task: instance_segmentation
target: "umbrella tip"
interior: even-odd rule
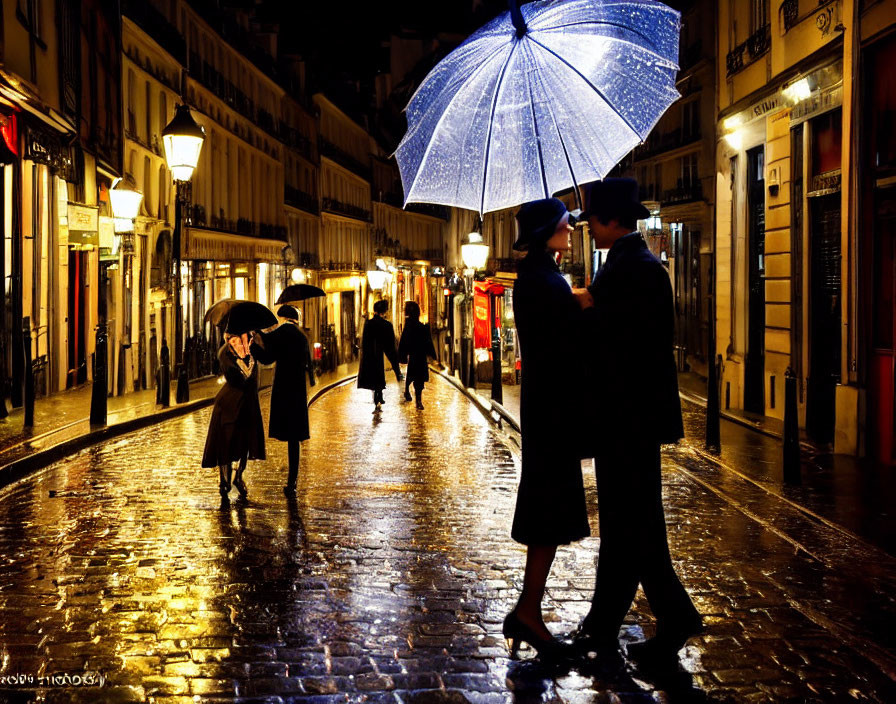
[[[509,0],[510,11],[513,24],[516,29],[516,35],[517,39],[522,39],[528,31],[527,26],[520,10],[518,0]]]

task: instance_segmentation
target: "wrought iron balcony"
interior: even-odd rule
[[[701,181],[690,184],[680,184],[677,188],[664,191],[660,200],[665,205],[698,201],[703,199],[702,188]]]
[[[353,156],[346,152],[336,145],[322,137],[319,137],[319,147],[321,155],[330,159],[360,176],[366,180],[371,181],[371,170],[369,165],[365,165]]]
[[[186,43],[174,25],[150,3],[143,0],[123,0],[121,7],[123,15],[134,21],[182,65],[186,63]]]
[[[358,206],[347,204],[332,198],[324,197],[322,200],[322,210],[369,222],[372,220],[370,211]]]
[[[300,189],[285,184],[284,191],[284,199],[287,204],[306,211],[315,215],[319,214],[319,209],[318,199],[314,196]]]
[[[727,75],[732,75],[768,51],[770,47],[771,36],[770,29],[770,24],[766,24],[754,33],[744,42],[738,45],[727,54],[726,61]],[[745,60],[745,55],[748,55],[748,60]]]

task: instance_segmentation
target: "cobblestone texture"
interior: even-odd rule
[[[510,662],[500,634],[501,619],[517,599],[524,554],[508,537],[519,466],[512,448],[462,395],[440,379],[426,392],[424,412],[400,401],[393,385],[381,415],[372,415],[369,394],[344,385],[326,395],[311,408],[312,439],[304,444],[298,501],[286,502],[281,494],[286,446],[271,442],[268,461],[249,465],[249,501],[220,506],[214,473],[198,468],[210,411],[206,410],[80,453],[0,493],[0,677],[60,675],[61,684],[0,688],[0,702],[311,702],[571,702],[787,702],[896,701],[893,631],[896,560],[816,520],[746,480],[706,463],[684,447],[666,453],[664,478],[672,547],[683,580],[706,618],[709,631],[682,651],[681,671],[656,681],[629,664],[586,663],[568,672],[553,671],[532,660]],[[588,609],[598,537],[561,549],[548,588],[547,619],[557,633],[570,630]],[[623,641],[637,640],[652,632],[650,615],[641,597],[626,624]],[[102,674],[103,686],[75,686],[71,678]],[[595,503],[593,474],[585,467],[589,500]]]

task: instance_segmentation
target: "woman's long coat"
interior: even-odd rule
[[[258,365],[254,364],[250,377],[245,377],[237,363],[237,356],[226,342],[218,351],[218,358],[225,382],[215,398],[201,467],[215,467],[238,461],[247,456],[251,459],[265,459],[265,446],[262,416],[258,396]]]
[[[357,387],[372,390],[380,390],[386,388],[383,354],[387,358],[396,372],[399,368],[395,340],[394,329],[391,323],[379,315],[375,315],[365,322],[362,334],[361,353]]]
[[[527,545],[560,545],[577,540],[590,535],[579,451],[579,409],[585,401],[576,391],[580,388],[578,334],[581,312],[569,285],[562,276],[551,254],[532,250],[520,263],[514,288],[513,307],[521,354],[521,398],[522,470],[511,536],[514,540]]]
[[[406,378],[410,382],[424,383],[429,380],[428,357],[436,358],[436,354],[429,325],[423,324],[418,319],[407,318],[405,327],[402,333],[398,347],[398,358],[400,362],[408,364]]]
[[[315,382],[309,344],[307,338],[297,325],[285,322],[268,334],[257,333],[255,337],[260,338],[262,345],[254,342],[251,347],[252,356],[264,364],[276,363],[271,396],[269,427],[269,437],[283,441],[301,441],[310,438],[307,395],[305,375],[309,377],[309,385],[313,386]]]

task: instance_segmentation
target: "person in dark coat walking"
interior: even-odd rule
[[[398,358],[400,363],[408,365],[405,384],[405,400],[410,402],[411,398],[409,387],[413,382],[416,398],[416,408],[423,410],[422,398],[425,382],[429,381],[428,357],[436,358],[436,354],[429,325],[421,323],[419,319],[421,314],[419,305],[413,301],[406,301],[405,306],[405,326],[402,332],[398,348]]]
[[[401,382],[403,378],[399,366],[393,325],[384,318],[388,308],[388,301],[380,300],[373,305],[374,316],[366,321],[362,333],[362,340],[357,387],[373,390],[374,413],[379,412],[384,401],[383,392],[386,386],[383,356],[390,362],[395,373],[397,381]]]
[[[239,462],[232,484],[243,496],[247,492],[242,477],[249,459],[265,460],[265,449],[263,423],[258,396],[258,365],[250,353],[248,335],[225,335],[225,342],[218,352],[218,358],[225,382],[215,399],[202,460],[202,468],[219,467],[219,490],[223,500],[227,500],[231,488],[232,462]]]
[[[270,332],[259,332],[255,334],[250,350],[253,357],[263,364],[276,364],[271,397],[269,427],[269,437],[288,443],[288,474],[284,492],[288,496],[294,496],[296,492],[300,454],[300,442],[310,438],[307,393],[304,377],[308,374],[309,386],[314,386],[316,382],[308,340],[299,327],[297,310],[289,305],[283,305],[276,311],[282,323]]]
[[[595,591],[591,609],[574,638],[581,650],[617,652],[619,629],[641,584],[657,623],[657,635],[643,647],[629,646],[629,655],[657,662],[674,658],[687,639],[702,629],[701,618],[675,572],[668,547],[661,491],[660,445],[683,438],[683,425],[673,353],[674,324],[672,287],[669,276],[636,229],[637,220],[650,215],[638,199],[638,186],[634,180],[612,178],[586,186],[586,214],[596,247],[611,250],[587,293],[578,294],[585,309],[586,356],[595,381],[591,405],[584,417],[593,446],[598,487],[600,543]]]
[[[520,641],[525,641],[543,656],[558,658],[569,650],[554,637],[544,624],[541,607],[546,582],[558,546],[582,539],[590,534],[580,460],[576,447],[566,439],[573,434],[577,415],[576,329],[582,315],[573,292],[557,266],[555,253],[570,249],[570,215],[561,200],[551,198],[523,204],[517,216],[520,236],[513,248],[529,250],[520,262],[514,287],[513,308],[521,355],[521,394],[522,468],[511,535],[514,540],[528,546],[522,593],[517,604],[504,621],[503,630],[513,654]]]

